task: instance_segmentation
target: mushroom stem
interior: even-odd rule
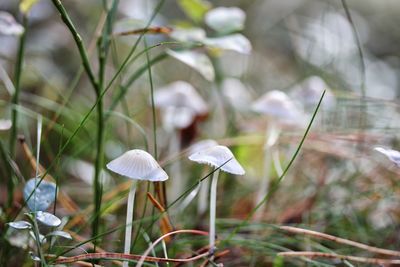
[[[272,156],[274,165],[274,167],[278,175],[278,177],[282,176],[283,172],[283,169],[280,160],[280,156],[279,149],[276,147],[274,147],[272,152]]]
[[[274,119],[271,119],[268,126],[266,130],[266,134],[264,148],[264,174],[259,189],[256,200],[255,206],[257,206],[264,198],[268,192],[270,183],[270,170],[272,158],[272,148],[276,143],[279,137],[280,132],[280,128]],[[260,220],[262,215],[262,211],[264,206],[262,205],[256,212],[254,216],[255,220]]]
[[[215,170],[213,175],[212,178],[211,186],[210,199],[210,223],[209,228],[210,226],[209,235],[209,244],[210,254],[213,255],[215,247],[215,237],[216,233],[215,229],[216,211],[216,206],[217,186],[218,178],[220,170],[218,169],[216,170]]]
[[[202,181],[200,185],[200,189],[198,203],[198,214],[199,216],[203,215],[207,208],[207,202],[208,196],[209,184],[210,184],[208,179],[206,179]]]
[[[132,231],[133,211],[134,205],[136,186],[136,182],[132,182],[132,184],[129,193],[127,205],[127,213],[126,220],[125,237],[124,250],[124,254],[130,254],[131,243]],[[130,262],[124,261],[123,263],[123,267],[128,267],[129,263]]]

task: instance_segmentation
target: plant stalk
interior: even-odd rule
[[[23,14],[23,19],[22,23],[24,30],[20,37],[14,74],[14,84],[15,90],[11,100],[12,107],[11,110],[11,115],[12,125],[10,133],[9,144],[9,148],[10,156],[14,161],[15,155],[16,143],[17,137],[17,133],[18,115],[17,106],[19,103],[19,96],[21,89],[21,78],[23,66],[25,46],[27,26],[28,22],[27,16]],[[12,168],[7,168],[10,172],[8,182],[8,189],[7,206],[10,207],[12,206],[13,198],[14,186]]]
[[[102,197],[103,187],[101,179],[101,176],[104,163],[104,146],[105,126],[103,100],[102,92],[104,91],[106,63],[110,45],[110,36],[112,33],[112,24],[115,12],[118,4],[118,0],[114,0],[111,9],[107,10],[107,15],[106,22],[103,29],[102,34],[98,40],[98,58],[99,64],[98,77],[98,81],[96,89],[97,105],[97,136],[96,140],[97,146],[96,145],[97,150],[95,164],[94,187],[94,201],[95,205],[94,214],[94,218],[92,226],[92,236],[97,236],[100,223],[100,216]],[[94,242],[95,246],[98,242]]]
[[[87,53],[83,43],[83,41],[80,35],[77,31],[75,27],[66,10],[61,2],[61,0],[52,0],[53,3],[59,12],[64,23],[67,26],[71,33],[74,39],[79,51],[83,66],[93,87],[97,89],[98,85],[91,67]]]
[[[210,200],[210,211],[209,240],[209,245],[210,255],[214,255],[215,246],[216,224],[215,226],[216,214],[216,205],[217,189],[217,185],[220,169],[217,169],[213,174],[211,183]]]
[[[132,231],[133,212],[135,196],[136,186],[136,182],[133,182],[131,186],[128,198],[127,207],[126,224],[125,233],[124,254],[130,254],[131,245]],[[123,263],[123,267],[128,267],[129,263],[130,262],[124,261]]]

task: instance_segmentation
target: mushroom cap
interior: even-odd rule
[[[189,147],[189,153],[190,155],[205,149],[215,146],[219,145],[218,144],[215,140],[211,139],[206,139],[199,141],[193,144]]]
[[[177,81],[164,86],[159,89],[155,92],[154,97],[155,106],[160,108],[175,107],[181,107],[188,108],[194,111],[194,113],[200,115],[204,114],[208,112],[208,108],[206,103],[197,92],[195,88],[190,84],[184,81]]]
[[[208,164],[215,167],[220,167],[220,169],[226,172],[237,175],[244,175],[245,173],[243,168],[235,158],[233,154],[230,149],[225,146],[217,145],[218,146],[213,146],[202,150],[190,155],[189,159],[196,162],[204,164]]]
[[[21,35],[24,31],[24,27],[18,23],[16,21],[13,16],[9,13],[4,11],[0,11],[0,35]]]
[[[144,180],[153,181],[164,181],[168,179],[168,175],[160,166],[154,158],[147,152],[143,150],[138,149],[134,149],[126,152],[119,157],[113,160],[106,165],[108,169],[114,172],[132,179]]]
[[[218,7],[211,10],[206,13],[204,19],[206,24],[211,28],[219,32],[227,33],[235,31],[242,30],[244,27],[246,16],[245,12],[241,9],[237,7]]]
[[[376,147],[373,149],[385,155],[388,159],[394,163],[399,167],[400,167],[400,152],[396,150],[388,149],[381,147]]]
[[[186,107],[178,107],[172,106],[164,109],[161,115],[164,128],[168,130],[179,129],[184,129],[188,127],[192,124],[196,117],[196,113],[191,109]]]
[[[307,106],[315,106],[319,101],[321,97],[324,90],[326,90],[325,97],[324,95],[323,103],[322,107],[329,109],[334,108],[336,102],[334,94],[331,91],[328,86],[323,79],[318,76],[312,76],[307,78],[300,83],[293,87],[290,94],[293,98],[299,101]]]
[[[276,90],[268,92],[262,96],[251,105],[251,109],[256,112],[287,121],[295,121],[302,117],[302,113],[295,103],[290,99],[286,93]]]
[[[235,78],[226,78],[228,79],[224,79],[221,86],[223,95],[228,99],[232,106],[241,111],[245,111],[246,109],[248,112],[248,107],[252,101],[251,96],[248,89],[239,79]]]

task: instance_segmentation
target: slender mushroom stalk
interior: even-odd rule
[[[212,256],[214,252],[215,242],[215,238],[216,234],[215,229],[216,207],[217,188],[217,184],[220,170],[216,169],[213,174],[211,183],[210,196],[210,220],[209,241],[209,245],[211,254]]]
[[[132,230],[133,212],[135,196],[136,188],[136,182],[132,182],[129,193],[127,205],[126,226],[125,230],[124,249],[124,254],[130,254],[131,239],[132,235]],[[128,266],[127,262],[124,262],[124,265]]]
[[[251,107],[253,111],[263,114],[268,116],[268,125],[266,132],[264,147],[264,174],[257,195],[255,205],[256,206],[264,199],[269,190],[270,178],[270,168],[272,161],[272,154],[279,137],[281,130],[281,124],[293,124],[298,123],[301,117],[301,113],[297,106],[290,99],[284,92],[274,90],[265,94],[259,99],[254,102]],[[256,220],[260,220],[262,215],[262,210],[261,208],[256,211],[254,216]]]
[[[217,186],[218,176],[220,170],[236,175],[244,175],[245,171],[239,163],[235,158],[231,151],[225,146],[218,145],[216,146],[210,147],[190,155],[189,158],[191,160],[203,164],[209,164],[215,168],[211,183],[210,204],[210,222],[209,229],[210,236],[209,241],[210,253],[211,257],[214,253],[215,247],[215,240],[216,232],[215,228],[216,208]]]
[[[168,176],[165,171],[161,168],[157,162],[148,152],[139,149],[135,149],[126,152],[122,155],[107,164],[108,169],[114,172],[132,179],[139,180],[145,180],[155,182],[168,180]],[[125,234],[124,253],[130,254],[131,244],[132,227],[134,202],[136,186],[136,182],[134,181],[131,186],[128,198]],[[128,262],[124,262],[122,266],[126,267],[128,266]]]

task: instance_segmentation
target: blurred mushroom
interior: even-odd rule
[[[273,146],[276,144],[280,134],[282,124],[295,125],[302,121],[303,115],[299,108],[295,104],[283,91],[274,90],[267,93],[262,96],[252,104],[251,109],[256,112],[268,116],[268,126],[266,129],[266,134],[264,148],[264,176],[258,192],[255,205],[261,202],[267,193],[269,188],[270,179],[269,175]],[[255,219],[260,219],[263,210],[259,208],[255,215]],[[281,169],[280,164],[276,168],[277,170]],[[274,164],[278,164],[278,160],[274,160]]]
[[[241,30],[245,27],[244,26],[246,16],[245,12],[241,9],[237,7],[218,7],[208,11],[205,15],[204,20],[207,25],[214,30],[221,33],[229,33]]]
[[[290,91],[290,96],[298,102],[302,104],[305,110],[308,114],[312,114],[314,111],[324,91],[325,93],[320,109],[318,113],[317,122],[320,126],[324,126],[325,122],[329,122],[328,121],[324,113],[327,111],[333,111],[336,105],[336,98],[323,79],[318,76],[310,76],[294,86]]]
[[[203,117],[208,113],[208,109],[207,105],[191,84],[183,81],[177,81],[159,89],[155,92],[154,99],[155,106],[161,110],[163,127],[170,136],[169,151],[170,156],[179,154],[183,145],[182,139],[180,139],[180,134],[183,134],[184,129],[189,129],[196,126],[197,119]],[[182,191],[184,184],[181,178],[181,169],[179,160],[176,160],[171,166],[171,173],[174,178],[172,181],[171,190],[171,197],[174,199],[178,197]]]
[[[24,27],[18,23],[16,21],[13,16],[9,13],[4,11],[0,11],[0,35],[21,35],[24,31]]]
[[[290,96],[300,102],[304,105],[306,110],[310,110],[310,109],[314,110],[320,99],[324,91],[326,91],[321,107],[322,109],[326,109],[328,110],[334,108],[336,104],[336,100],[335,97],[323,79],[318,76],[312,76],[307,78],[300,83],[294,86],[290,92]]]
[[[216,209],[216,205],[217,183],[220,170],[236,175],[244,175],[245,171],[239,163],[235,158],[231,151],[225,146],[218,145],[204,149],[189,156],[189,159],[198,163],[210,165],[214,167],[214,172],[212,177],[210,199],[210,215],[209,246],[211,256],[214,252],[215,246],[215,225]]]
[[[127,177],[131,179],[140,180],[145,180],[153,182],[168,180],[168,174],[162,169],[154,158],[146,151],[138,149],[134,149],[126,152],[119,157],[113,160],[106,165],[108,169],[116,173]],[[132,227],[133,213],[134,201],[136,188],[136,184],[134,181],[131,186],[128,198],[125,235],[124,254],[130,254]],[[128,267],[128,262],[124,262],[123,266]]]

